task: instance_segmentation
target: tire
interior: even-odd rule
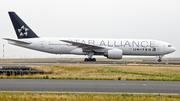
[[[158,62],[161,62],[163,60],[159,59]]]
[[[87,59],[90,61],[93,61],[93,59],[91,58]]]
[[[86,62],[89,60],[86,58],[83,60]]]

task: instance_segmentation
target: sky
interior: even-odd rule
[[[137,39],[153,39],[162,41],[167,42],[171,44],[176,48],[176,52],[166,55],[166,57],[171,57],[176,58],[180,57],[180,18],[180,0],[2,0],[0,4],[0,58],[4,57],[3,56],[3,44],[5,44],[4,50],[4,54],[5,58],[51,58],[80,57],[76,55],[58,55],[40,52],[8,44],[7,41],[1,38],[17,38],[13,27],[8,14],[8,11],[12,11],[16,12],[37,35],[41,37],[69,37],[86,38],[114,38]]]

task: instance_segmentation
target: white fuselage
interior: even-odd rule
[[[11,44],[27,48],[40,51],[45,52],[56,54],[71,54],[84,55],[88,55],[88,52],[82,50],[82,48],[80,48],[77,46],[72,45],[72,44],[61,41],[62,40],[66,40],[80,43],[92,45],[96,46],[105,47],[104,49],[97,49],[97,51],[94,47],[92,50],[96,53],[93,55],[103,55],[105,51],[109,50],[110,49],[120,49],[123,51],[123,55],[131,55],[158,56],[167,54],[171,53],[175,51],[175,48],[173,47],[169,44],[165,42],[155,40],[143,39],[107,39],[101,38],[103,39],[97,38],[30,38],[26,39],[18,39],[27,42],[31,43],[29,44],[25,44],[12,41],[8,41],[9,44]],[[90,50],[91,52],[91,49],[87,49]]]

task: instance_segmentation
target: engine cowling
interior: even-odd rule
[[[122,57],[123,51],[119,49],[115,49],[111,50],[107,50],[104,54],[104,56],[105,56],[109,59],[122,59]]]

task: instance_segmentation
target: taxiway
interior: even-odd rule
[[[180,94],[180,82],[178,81],[126,81],[106,80],[71,80],[51,79],[0,79],[0,91],[40,91],[59,92],[120,92],[143,93],[175,93]]]

